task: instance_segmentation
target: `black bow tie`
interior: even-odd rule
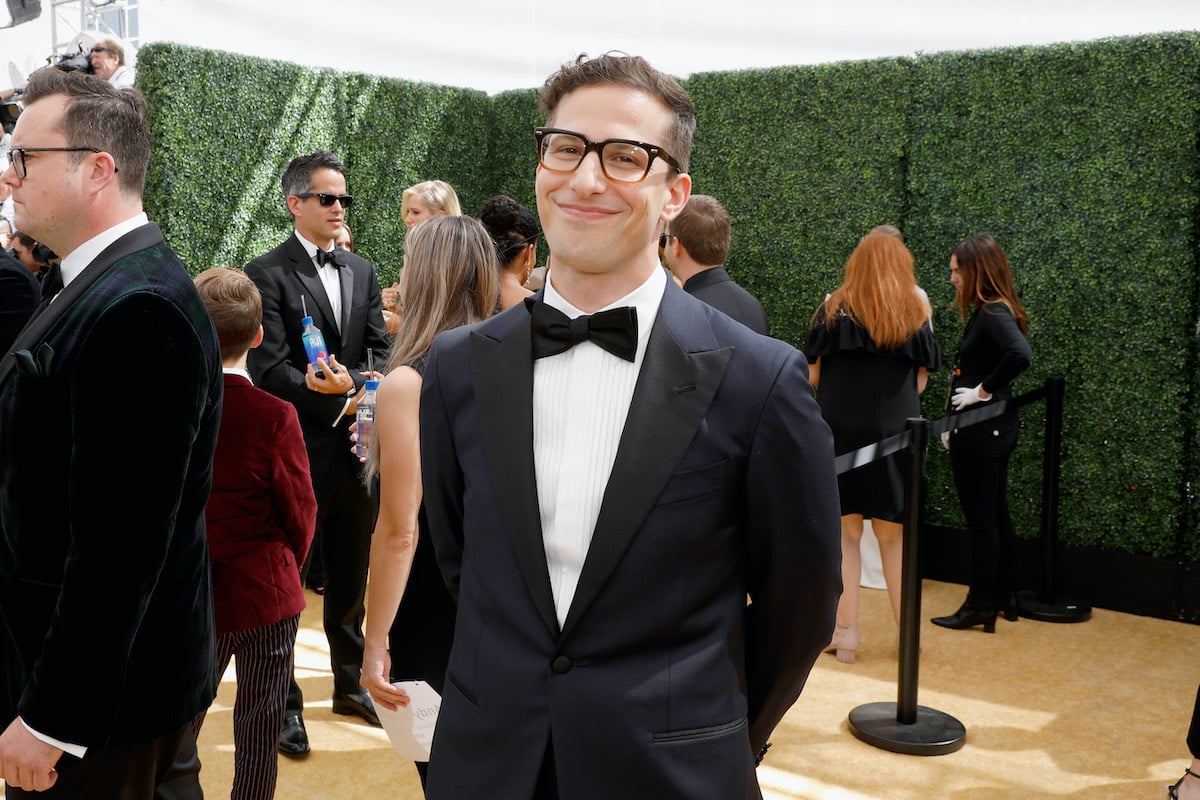
[[[637,345],[637,318],[635,308],[626,306],[581,316],[571,319],[557,309],[541,301],[527,300],[531,315],[533,355],[535,359],[562,353],[581,341],[589,340],[613,355],[634,363]]]
[[[336,267],[340,267],[344,265],[341,255],[335,248],[328,251],[324,251],[317,249],[316,254],[316,258],[318,266],[324,266],[328,265]]]

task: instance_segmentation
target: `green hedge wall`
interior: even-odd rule
[[[1035,366],[1016,384],[1018,392],[1036,388],[1050,374],[1067,378],[1061,535],[1065,543],[1200,561],[1194,484],[1200,464],[1197,443],[1197,212],[1200,205],[1200,33],[1177,33],[1061,45],[953,53],[816,66],[695,75],[683,82],[697,104],[699,126],[692,167],[694,190],[721,198],[735,221],[729,269],[767,307],[775,336],[800,345],[816,305],[839,281],[842,264],[864,232],[880,223],[902,227],[936,311],[934,323],[950,367],[963,325],[949,307],[948,253],[957,241],[975,232],[992,232],[1007,250],[1031,318]],[[280,242],[291,227],[277,184],[285,163],[296,154],[327,146],[347,160],[356,205],[349,218],[361,252],[379,265],[384,281],[393,278],[402,254],[401,190],[435,176],[453,183],[470,214],[492,193],[507,193],[533,208],[534,153],[531,129],[542,121],[533,88],[496,95],[300,66],[157,43],[139,53],[139,85],[149,98],[154,149],[147,189],[147,208],[190,269],[242,263]],[[1025,431],[1012,466],[1010,497],[1021,535],[1036,536],[1041,485],[1041,404],[1024,411]],[[936,446],[930,456],[928,521],[961,526],[946,455]],[[945,371],[931,380],[923,406],[930,419],[940,418],[948,384]]]
[[[174,45],[152,44],[139,51],[138,86],[147,96],[154,153],[147,181],[146,205],[151,217],[160,223],[172,247],[193,272],[215,265],[239,265],[275,246],[292,230],[280,186],[283,169],[292,157],[324,147],[335,151],[349,167],[349,189],[357,202],[348,216],[358,251],[378,265],[384,282],[394,278],[401,264],[404,227],[398,213],[403,189],[424,179],[441,178],[454,184],[466,209],[477,210],[491,192],[489,145],[493,102],[482,92],[351,74]]]
[[[1195,413],[1191,406],[1195,381],[1197,155],[1200,37],[1183,35],[921,57],[914,65],[908,178],[909,210],[905,228],[937,305],[946,307],[954,295],[946,281],[948,251],[966,234],[988,231],[1006,248],[1030,317],[1035,366],[1016,384],[1019,392],[1037,387],[1049,374],[1066,376],[1061,533],[1066,542],[1149,554],[1172,555],[1190,516],[1182,493],[1194,470]],[[1019,530],[1036,533],[1041,489],[1042,404],[1026,409],[1022,444],[1013,463],[1010,499]],[[957,505],[945,455],[935,450],[930,473],[930,517],[957,520]],[[944,312],[935,321],[943,342],[954,348],[962,327],[956,316]],[[928,389],[929,400],[945,399],[945,372]],[[1198,555],[1193,541],[1185,551]]]

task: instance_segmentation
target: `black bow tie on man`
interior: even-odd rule
[[[344,261],[341,255],[335,247],[328,251],[316,250],[316,258],[318,266],[323,266],[330,265],[336,268],[344,266]]]
[[[526,302],[531,314],[533,358],[537,359],[558,354],[585,340],[590,340],[608,352],[630,362],[634,362],[637,348],[637,318],[635,308],[627,306],[598,312],[592,315],[583,315],[572,319],[562,312],[540,300],[530,299]]]

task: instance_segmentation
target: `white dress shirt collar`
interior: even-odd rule
[[[305,249],[310,259],[316,264],[316,251],[324,249],[306,239],[297,229],[295,235],[297,239]]]
[[[148,223],[148,216],[143,212],[98,234],[80,245],[61,259],[61,271],[64,287],[70,284],[101,252],[118,239],[131,231]]]

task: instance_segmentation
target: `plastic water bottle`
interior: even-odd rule
[[[359,458],[366,458],[374,425],[376,413],[376,391],[379,384],[379,380],[367,380],[364,385],[365,391],[362,397],[358,402],[356,416],[356,453]]]
[[[301,321],[303,326],[302,339],[309,362],[320,372],[318,358],[325,359],[328,363],[328,355],[324,338],[322,332],[314,325],[312,316],[304,316]]]

